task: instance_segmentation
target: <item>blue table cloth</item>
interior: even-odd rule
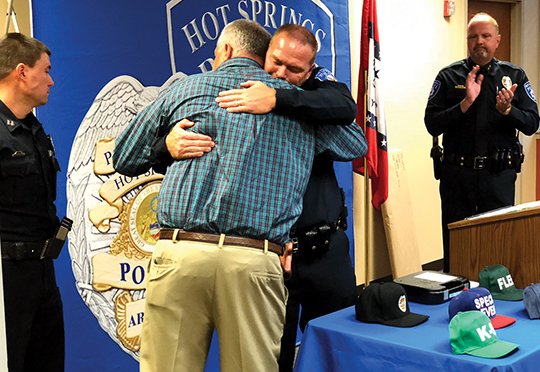
[[[354,306],[313,320],[309,323],[303,336],[295,367],[295,372],[386,371],[508,371],[540,371],[540,320],[530,320],[525,309],[522,301],[505,301],[495,300],[496,313],[517,318],[516,324],[495,331],[499,339],[519,344],[519,349],[514,353],[500,359],[489,359],[463,355],[452,355],[449,339],[448,320],[448,302],[438,305],[423,305],[410,302],[411,312],[429,315],[427,322],[412,328],[401,328],[360,322],[355,319]]]

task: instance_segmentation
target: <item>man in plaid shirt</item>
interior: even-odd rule
[[[285,313],[286,294],[280,262],[281,246],[287,242],[290,228],[301,212],[303,195],[307,184],[314,156],[325,151],[338,160],[349,160],[364,155],[366,148],[363,132],[356,125],[310,127],[288,117],[274,114],[260,115],[229,113],[214,103],[219,91],[236,88],[245,80],[259,80],[272,87],[297,89],[283,81],[273,79],[261,68],[271,35],[252,21],[239,20],[227,25],[218,41],[215,52],[214,71],[187,77],[174,84],[167,93],[141,112],[117,140],[114,158],[115,170],[133,176],[148,170],[152,164],[152,146],[156,138],[185,117],[198,124],[190,130],[212,137],[215,143],[214,149],[204,157],[175,162],[169,168],[163,182],[159,197],[158,220],[162,228],[160,239],[154,252],[150,269],[141,347],[141,371],[202,371],[214,326],[219,334],[221,371],[278,371],[277,361]]]

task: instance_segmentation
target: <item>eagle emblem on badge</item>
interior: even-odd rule
[[[159,225],[156,218],[158,196],[163,176],[151,170],[136,177],[129,177],[115,172],[112,163],[115,139],[137,114],[153,101],[174,82],[185,77],[184,73],[178,72],[172,76],[160,87],[145,87],[136,79],[130,76],[119,76],[111,80],[98,94],[78,129],[71,151],[67,175],[67,204],[68,215],[73,216],[74,226],[69,237],[69,251],[78,291],[85,303],[95,316],[101,328],[126,352],[138,360],[140,336],[144,315],[146,270],[159,233]]]

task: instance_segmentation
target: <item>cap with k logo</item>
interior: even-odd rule
[[[520,345],[499,340],[490,320],[484,313],[480,311],[473,310],[457,313],[449,323],[450,341],[452,352],[456,354],[468,354],[474,356],[486,358],[497,358],[505,356],[517,349]]]
[[[523,299],[523,290],[515,287],[513,280],[508,269],[502,265],[498,264],[484,267],[479,274],[479,283],[480,287],[487,288],[495,299],[504,300],[510,300],[515,301]]]

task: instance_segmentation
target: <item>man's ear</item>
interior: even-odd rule
[[[232,45],[228,43],[225,43],[224,47],[223,58],[224,56],[223,61],[224,61],[228,60],[232,58],[234,54],[234,49]]]
[[[25,78],[26,74],[26,72],[27,68],[25,64],[21,63],[20,63],[16,66],[15,70],[16,72],[16,76],[19,78]]]

